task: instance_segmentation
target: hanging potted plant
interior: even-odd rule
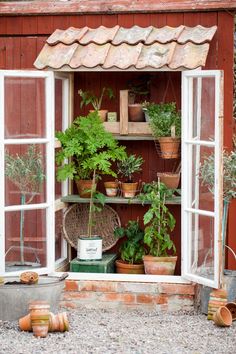
[[[169,190],[164,184],[159,181],[149,184],[145,184],[143,188],[143,192],[139,197],[142,202],[151,204],[148,210],[143,217],[145,227],[144,232],[144,243],[148,249],[148,254],[143,256],[144,265],[146,274],[170,275],[174,274],[177,258],[178,257],[174,255],[169,256],[169,252],[173,251],[173,255],[177,252],[174,243],[170,237],[170,232],[172,232],[175,226],[176,221],[174,217],[169,211],[165,203],[167,198],[172,197],[173,193],[173,190]]]
[[[180,139],[181,133],[181,117],[179,112],[177,112],[175,102],[169,103],[163,103],[157,104],[153,103],[146,106],[147,113],[149,117],[149,123],[154,139],[158,141],[160,148],[160,153],[161,157],[165,159],[169,159],[178,158],[179,154]]]
[[[45,176],[43,172],[42,154],[38,150],[35,145],[29,145],[27,151],[23,154],[17,154],[13,155],[6,151],[5,158],[5,174],[10,181],[19,189],[20,193],[20,201],[21,205],[30,204],[36,195],[40,194],[40,192]],[[29,247],[25,247],[25,210],[20,210],[20,264],[18,261],[17,265],[23,269],[24,266],[32,266],[39,267],[40,265],[39,260],[35,252],[35,250],[30,247],[30,249],[35,253],[36,263],[29,262],[25,262],[24,252],[25,248],[29,248]],[[7,250],[6,255],[10,252],[10,250],[17,246],[13,246]]]
[[[134,220],[130,220],[126,226],[127,227],[118,227],[114,230],[114,234],[117,238],[121,238],[126,237],[126,238],[121,245],[119,250],[121,259],[116,260],[116,269],[117,273],[132,274],[144,274],[144,267],[142,258],[145,253],[144,243],[143,242],[144,236],[144,232],[140,227],[138,221]]]
[[[106,121],[108,110],[102,110],[101,108],[103,99],[106,94],[109,98],[110,99],[114,98],[114,94],[112,89],[110,88],[103,87],[103,88],[99,97],[96,96],[93,92],[87,91],[82,91],[81,88],[78,92],[78,93],[82,99],[81,102],[80,106],[82,109],[83,105],[87,105],[91,104],[93,107],[95,111],[97,111],[100,118],[102,122]]]
[[[100,206],[96,205],[96,203],[104,204],[104,196],[96,191],[96,187],[97,179],[102,175],[110,175],[116,178],[116,174],[112,169],[112,163],[124,159],[126,155],[125,151],[125,147],[118,145],[112,134],[106,131],[99,117],[97,112],[93,112],[85,117],[78,117],[65,132],[57,132],[56,136],[61,143],[61,147],[56,156],[56,161],[59,166],[57,173],[57,177],[58,181],[63,181],[68,178],[78,180],[85,177],[90,177],[90,186],[86,188],[85,192],[89,195],[89,211],[87,235],[81,236],[79,240],[81,245],[78,248],[83,254],[80,253],[79,258],[85,259],[100,259],[98,255],[93,252],[89,255],[84,255],[84,249],[92,251],[97,249],[101,249],[101,241],[98,246],[91,247],[91,241],[93,237],[95,241],[100,241],[101,238],[92,235],[92,228],[94,224],[93,219],[94,212],[100,210]],[[82,247],[82,243],[87,245]],[[89,248],[86,243],[90,244]]]
[[[133,174],[141,171],[141,167],[144,161],[142,157],[131,154],[124,159],[118,162],[117,165],[117,173],[123,177],[124,179],[125,177],[125,182],[121,182],[121,188],[122,196],[125,198],[133,198],[138,190],[138,186],[139,182],[134,182],[133,179]]]

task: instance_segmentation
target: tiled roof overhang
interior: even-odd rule
[[[212,39],[216,31],[217,27],[215,26],[208,28],[200,26],[192,27],[180,26],[175,28],[167,26],[160,28],[156,28],[152,26],[144,28],[137,26],[130,28],[125,28],[118,26],[111,28],[107,28],[103,26],[93,29],[86,27],[79,29],[71,27],[66,30],[57,30],[49,37],[34,64],[37,69],[44,69],[68,71],[113,71],[148,70],[152,71],[161,70],[179,70],[194,69],[205,65],[206,60],[209,49],[209,43]]]

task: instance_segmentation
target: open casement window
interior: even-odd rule
[[[2,192],[0,194],[0,273],[15,275],[24,270],[36,270],[40,275],[53,271],[55,267],[55,239],[54,204],[54,186],[55,182],[54,163],[54,76],[53,72],[26,71],[0,71],[0,114],[1,134],[0,143],[1,169],[0,176]]]
[[[182,73],[182,189],[182,275],[186,278],[192,281],[215,288],[219,287],[221,281],[222,267],[222,207],[223,203],[222,194],[222,151],[223,95],[222,88],[223,77],[220,71],[187,71]],[[210,157],[214,162],[214,167],[212,173],[212,177],[213,189],[210,191],[208,186],[202,183],[199,172],[204,161]]]
[[[73,74],[63,73],[57,72],[59,73],[55,73],[55,131],[63,131],[67,129],[72,120],[73,114]],[[55,258],[56,264],[55,266],[56,270],[63,270],[63,268],[67,263],[67,244],[62,234],[62,222],[64,211],[67,206],[66,203],[61,202],[61,197],[62,197],[71,193],[71,185],[68,181],[60,183],[55,180]],[[60,142],[55,138],[55,154],[60,146]]]

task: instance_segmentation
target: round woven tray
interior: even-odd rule
[[[87,236],[88,215],[89,211],[89,204],[74,204],[65,211],[63,219],[63,233],[65,238],[71,246],[77,249],[77,240],[80,235]],[[92,231],[92,235],[98,235],[102,237],[102,250],[105,251],[111,248],[116,244],[117,240],[114,235],[114,229],[121,226],[120,219],[116,211],[106,204],[101,211],[94,214],[94,225]]]

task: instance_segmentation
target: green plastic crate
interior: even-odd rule
[[[77,272],[98,273],[114,273],[115,271],[115,261],[118,255],[114,254],[103,254],[102,259],[103,260],[97,261],[99,260],[91,261],[82,261],[76,258],[71,261],[70,264],[70,271],[73,272]]]

